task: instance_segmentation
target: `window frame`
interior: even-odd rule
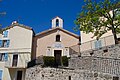
[[[58,35],[56,35],[56,40],[54,41],[58,42],[61,42],[61,37],[58,33]]]

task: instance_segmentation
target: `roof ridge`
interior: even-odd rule
[[[49,29],[41,32],[35,35],[36,36],[38,36],[46,33],[50,31],[52,31],[58,29],[63,31],[77,38],[78,38],[80,37],[76,34],[69,31],[62,28],[57,27],[55,28]]]
[[[16,23],[12,24],[11,25],[6,27],[2,29],[3,31],[14,27],[17,26],[27,29],[32,30],[32,27],[27,26],[22,24]]]

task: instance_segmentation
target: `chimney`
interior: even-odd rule
[[[13,24],[17,24],[19,22],[17,21],[13,21],[12,24],[13,26]]]

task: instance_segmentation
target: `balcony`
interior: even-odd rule
[[[31,54],[31,48],[0,48],[0,53],[12,53],[25,52],[30,52]]]
[[[9,54],[8,59],[9,60],[5,62],[5,67],[8,68],[26,68],[27,66],[28,61],[30,61],[30,53],[26,53],[28,54],[18,54],[12,55],[14,54]]]

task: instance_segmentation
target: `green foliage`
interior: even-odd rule
[[[70,59],[66,56],[62,56],[62,62],[63,66],[68,66],[68,59]]]
[[[119,16],[120,12],[120,0],[103,0],[105,1],[100,0],[99,2],[96,2],[96,0],[83,0],[85,1],[85,5],[83,7],[82,5],[82,9],[81,13],[80,13],[75,21],[76,26],[75,29],[80,29],[80,31],[83,31],[85,33],[90,33],[90,32],[94,34],[94,36],[98,39],[104,34],[108,31],[111,30],[112,30],[115,40],[116,38],[116,34],[119,33],[120,33],[120,14]]]
[[[55,57],[49,56],[45,56],[43,57],[44,65],[45,67],[49,67],[47,66],[52,67],[56,67],[55,62]],[[62,56],[62,65],[64,66],[68,66],[68,59],[70,59],[66,56]]]
[[[55,66],[55,58],[51,56],[44,56],[43,58],[44,62],[44,66],[48,66],[53,67]]]

